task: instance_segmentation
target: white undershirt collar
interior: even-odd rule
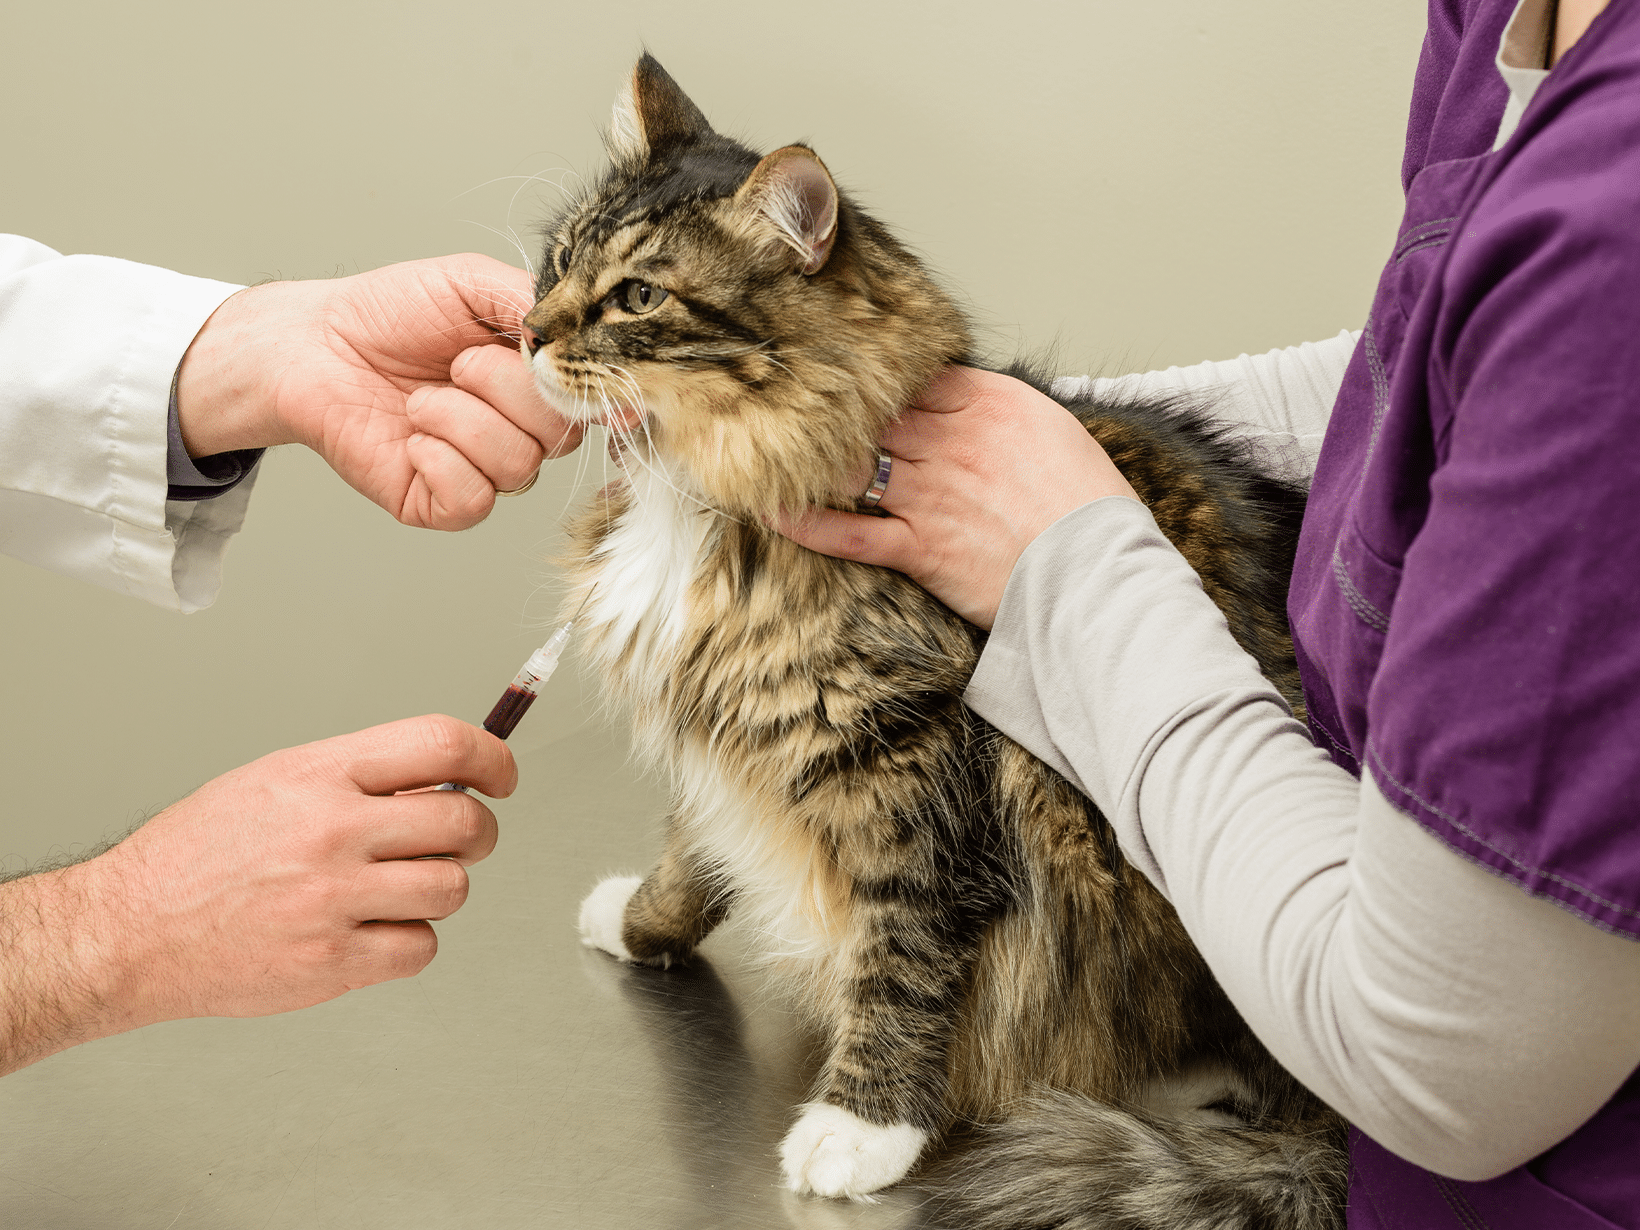
[[[1554,0],[1520,0],[1502,35],[1496,59],[1497,68],[1510,93],[1492,149],[1497,150],[1513,135],[1525,110],[1549,71],[1547,66],[1553,35]]]

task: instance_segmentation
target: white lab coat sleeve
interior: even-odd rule
[[[198,610],[215,600],[226,543],[242,524],[255,474],[221,497],[197,501],[168,501],[167,460],[170,384],[184,352],[212,312],[240,287],[103,256],[65,256],[20,236],[0,235],[0,550],[18,559],[183,612]]]

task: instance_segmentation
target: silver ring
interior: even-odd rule
[[[520,486],[511,490],[503,490],[497,489],[495,493],[498,496],[513,496],[520,495],[530,490],[536,482],[540,474],[540,467]]]
[[[858,503],[866,509],[875,509],[886,491],[891,474],[893,459],[887,452],[879,452],[877,459],[877,466],[875,476],[868,490],[859,498]]]

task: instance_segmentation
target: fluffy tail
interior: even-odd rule
[[[1346,1142],[1342,1121],[1319,1118],[1299,1129],[1189,1122],[1143,1110],[1124,1109],[1068,1094],[1047,1092],[1034,1099],[1019,1117],[989,1133],[984,1144],[957,1160],[939,1197],[955,1204],[951,1223],[967,1230],[1337,1230],[1342,1226],[1348,1178]]]

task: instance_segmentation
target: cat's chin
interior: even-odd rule
[[[563,385],[550,362],[542,362],[539,358],[529,362],[535,388],[550,409],[561,418],[582,426],[605,426],[616,432],[631,432],[644,420],[643,410],[624,402],[611,402],[590,394],[579,394]]]

